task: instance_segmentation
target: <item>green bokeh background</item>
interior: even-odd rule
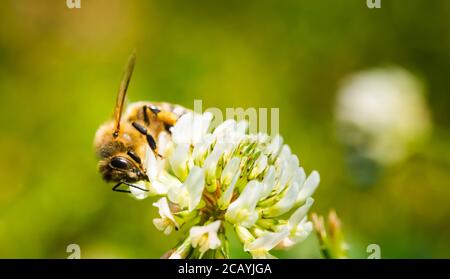
[[[308,172],[317,168],[322,178],[313,209],[323,215],[334,207],[343,221],[343,229],[350,247],[350,257],[367,258],[367,244],[379,243],[383,258],[450,258],[450,85],[450,1],[382,0],[382,9],[369,10],[364,0],[220,1],[174,1],[81,0],[82,9],[67,9],[65,0],[42,1],[8,0],[0,3],[0,144],[2,148],[0,163],[0,258],[67,258],[66,246],[72,243],[81,245],[81,258],[157,258],[174,245],[177,236],[166,237],[151,224],[158,211],[152,206],[153,198],[137,201],[126,195],[113,193],[97,172],[92,143],[94,134],[99,125],[110,117],[124,64],[131,50],[136,47],[138,59],[128,96],[130,101],[146,100],[169,101],[192,108],[194,99],[202,99],[204,107],[280,108],[280,131]],[[426,83],[434,127],[433,136],[417,154],[404,163],[384,170],[375,184],[370,187],[363,187],[354,182],[354,171],[346,165],[344,148],[337,142],[333,117],[336,91],[342,78],[354,71],[391,64],[398,65],[412,71]],[[310,236],[307,241],[277,256],[291,258],[320,257],[316,236]],[[234,242],[232,256],[247,257]]]

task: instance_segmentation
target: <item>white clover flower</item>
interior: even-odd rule
[[[242,192],[236,200],[230,204],[225,214],[225,220],[226,220],[233,224],[240,225],[245,227],[249,227],[253,226],[259,217],[259,213],[256,209],[256,205],[259,200],[263,189],[261,183],[254,180],[252,180],[245,186]]]
[[[306,217],[308,212],[314,201],[312,198],[308,198],[305,204],[299,208],[293,213],[289,219],[287,224],[285,225],[288,230],[288,234],[276,247],[281,249],[290,247],[299,242],[303,241],[313,230],[313,226],[312,222],[307,221]]]
[[[204,226],[195,226],[191,228],[189,233],[191,240],[192,245],[194,248],[198,246],[201,254],[204,254],[207,250],[211,249],[213,250],[218,248],[222,244],[218,236],[218,231],[222,221],[218,220]]]
[[[147,149],[146,168],[150,182],[139,182],[139,187],[149,189],[148,193],[134,188],[131,193],[141,199],[148,195],[161,197],[154,205],[159,208],[160,218],[155,218],[154,223],[157,228],[167,234],[177,229],[184,233],[183,238],[168,258],[219,257],[228,257],[228,246],[225,235],[226,227],[234,229],[242,242],[244,250],[248,252],[255,258],[272,258],[270,251],[275,248],[286,248],[304,240],[311,232],[312,226],[306,216],[313,202],[312,196],[320,181],[319,175],[315,170],[307,177],[297,158],[279,135],[272,138],[265,134],[247,134],[248,124],[244,121],[227,120],[214,129],[209,127],[212,117],[210,113],[200,114],[189,113],[182,116],[172,129],[172,142],[165,136],[157,139],[163,141],[163,147],[159,147],[162,158],[156,158],[151,150]]]
[[[153,205],[159,209],[159,213],[161,217],[162,218],[156,218],[152,221],[157,229],[164,232],[164,234],[170,234],[175,227],[178,227],[178,225],[170,210],[166,197],[164,197],[159,200],[153,204]]]
[[[250,252],[254,258],[274,258],[269,252],[271,250],[284,240],[288,236],[289,232],[287,227],[283,227],[280,231],[271,232],[267,231],[263,232],[261,236],[255,239],[255,240],[244,246],[246,250]]]
[[[168,196],[171,201],[180,205],[181,208],[188,208],[190,212],[195,209],[199,203],[201,199],[205,183],[204,170],[198,167],[193,166],[184,184],[179,187],[174,187],[169,191]]]
[[[389,165],[400,162],[408,157],[418,145],[428,137],[431,127],[430,115],[424,95],[424,85],[408,72],[400,68],[384,69],[380,68],[369,70],[355,74],[346,79],[342,87],[339,91],[336,106],[336,117],[339,129],[339,136],[343,143],[364,156],[384,165]]]

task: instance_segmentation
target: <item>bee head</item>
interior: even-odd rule
[[[96,135],[94,144],[95,146],[96,152],[100,160],[99,163],[99,170],[105,180],[109,182],[134,182],[142,180],[149,180],[142,165],[141,156],[138,155],[144,151],[135,144],[136,140],[134,137],[140,136],[131,129],[131,133],[120,132],[119,135],[114,136],[112,132],[111,125],[106,125],[99,129]]]
[[[118,182],[122,181],[129,182],[136,182],[142,180],[148,180],[148,178],[144,171],[142,170],[140,162],[136,162],[129,154],[124,154],[120,153],[113,156],[107,159],[101,160],[99,164],[99,169],[103,177],[107,181],[113,181]]]

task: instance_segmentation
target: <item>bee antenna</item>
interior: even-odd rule
[[[119,91],[117,97],[115,109],[114,114],[115,125],[116,127],[112,137],[116,138],[118,136],[120,129],[120,122],[126,95],[130,80],[134,69],[136,57],[136,49],[134,49],[129,58],[120,84]]]

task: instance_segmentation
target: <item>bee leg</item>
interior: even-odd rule
[[[150,111],[155,115],[157,120],[164,124],[164,126],[167,132],[171,133],[170,129],[176,122],[178,118],[178,116],[174,113],[170,111],[161,111],[158,107],[154,106],[149,106]]]
[[[145,124],[150,125],[150,122],[149,113],[152,113],[155,119],[156,117],[157,119],[157,115],[160,111],[156,106],[152,105],[144,105],[142,108],[143,116]]]
[[[142,108],[143,112],[144,122],[149,126],[150,124],[150,120],[147,112],[149,109],[150,108],[146,105],[145,104]]]
[[[150,190],[144,189],[142,188],[137,186],[130,183],[124,182],[119,182],[119,183],[115,185],[112,189],[113,191],[125,193],[131,193],[131,191],[129,190],[118,189],[118,187],[119,187],[123,184],[127,185],[127,186],[135,188],[145,192],[147,192]]]
[[[147,128],[136,122],[133,122],[132,124],[134,128],[140,132],[142,134],[146,136],[146,138],[147,142],[152,150],[155,154],[156,156],[161,157],[162,157],[157,151],[157,147],[156,142],[152,135],[149,133],[148,132]]]
[[[119,182],[119,183],[115,185],[112,189],[113,191],[118,192],[126,193],[130,193],[132,192],[128,190],[118,189],[118,187],[120,187],[123,183],[124,182]]]
[[[149,192],[149,190],[145,189],[130,183],[124,182],[122,183],[130,187],[132,187],[139,190],[146,192]]]
[[[171,129],[173,126],[173,125],[165,123],[164,122],[164,127],[166,131],[170,134],[172,134]]]
[[[153,105],[149,106],[148,105],[148,110],[149,108],[151,112],[156,116],[160,113],[158,112],[161,112],[161,110],[157,107]]]

